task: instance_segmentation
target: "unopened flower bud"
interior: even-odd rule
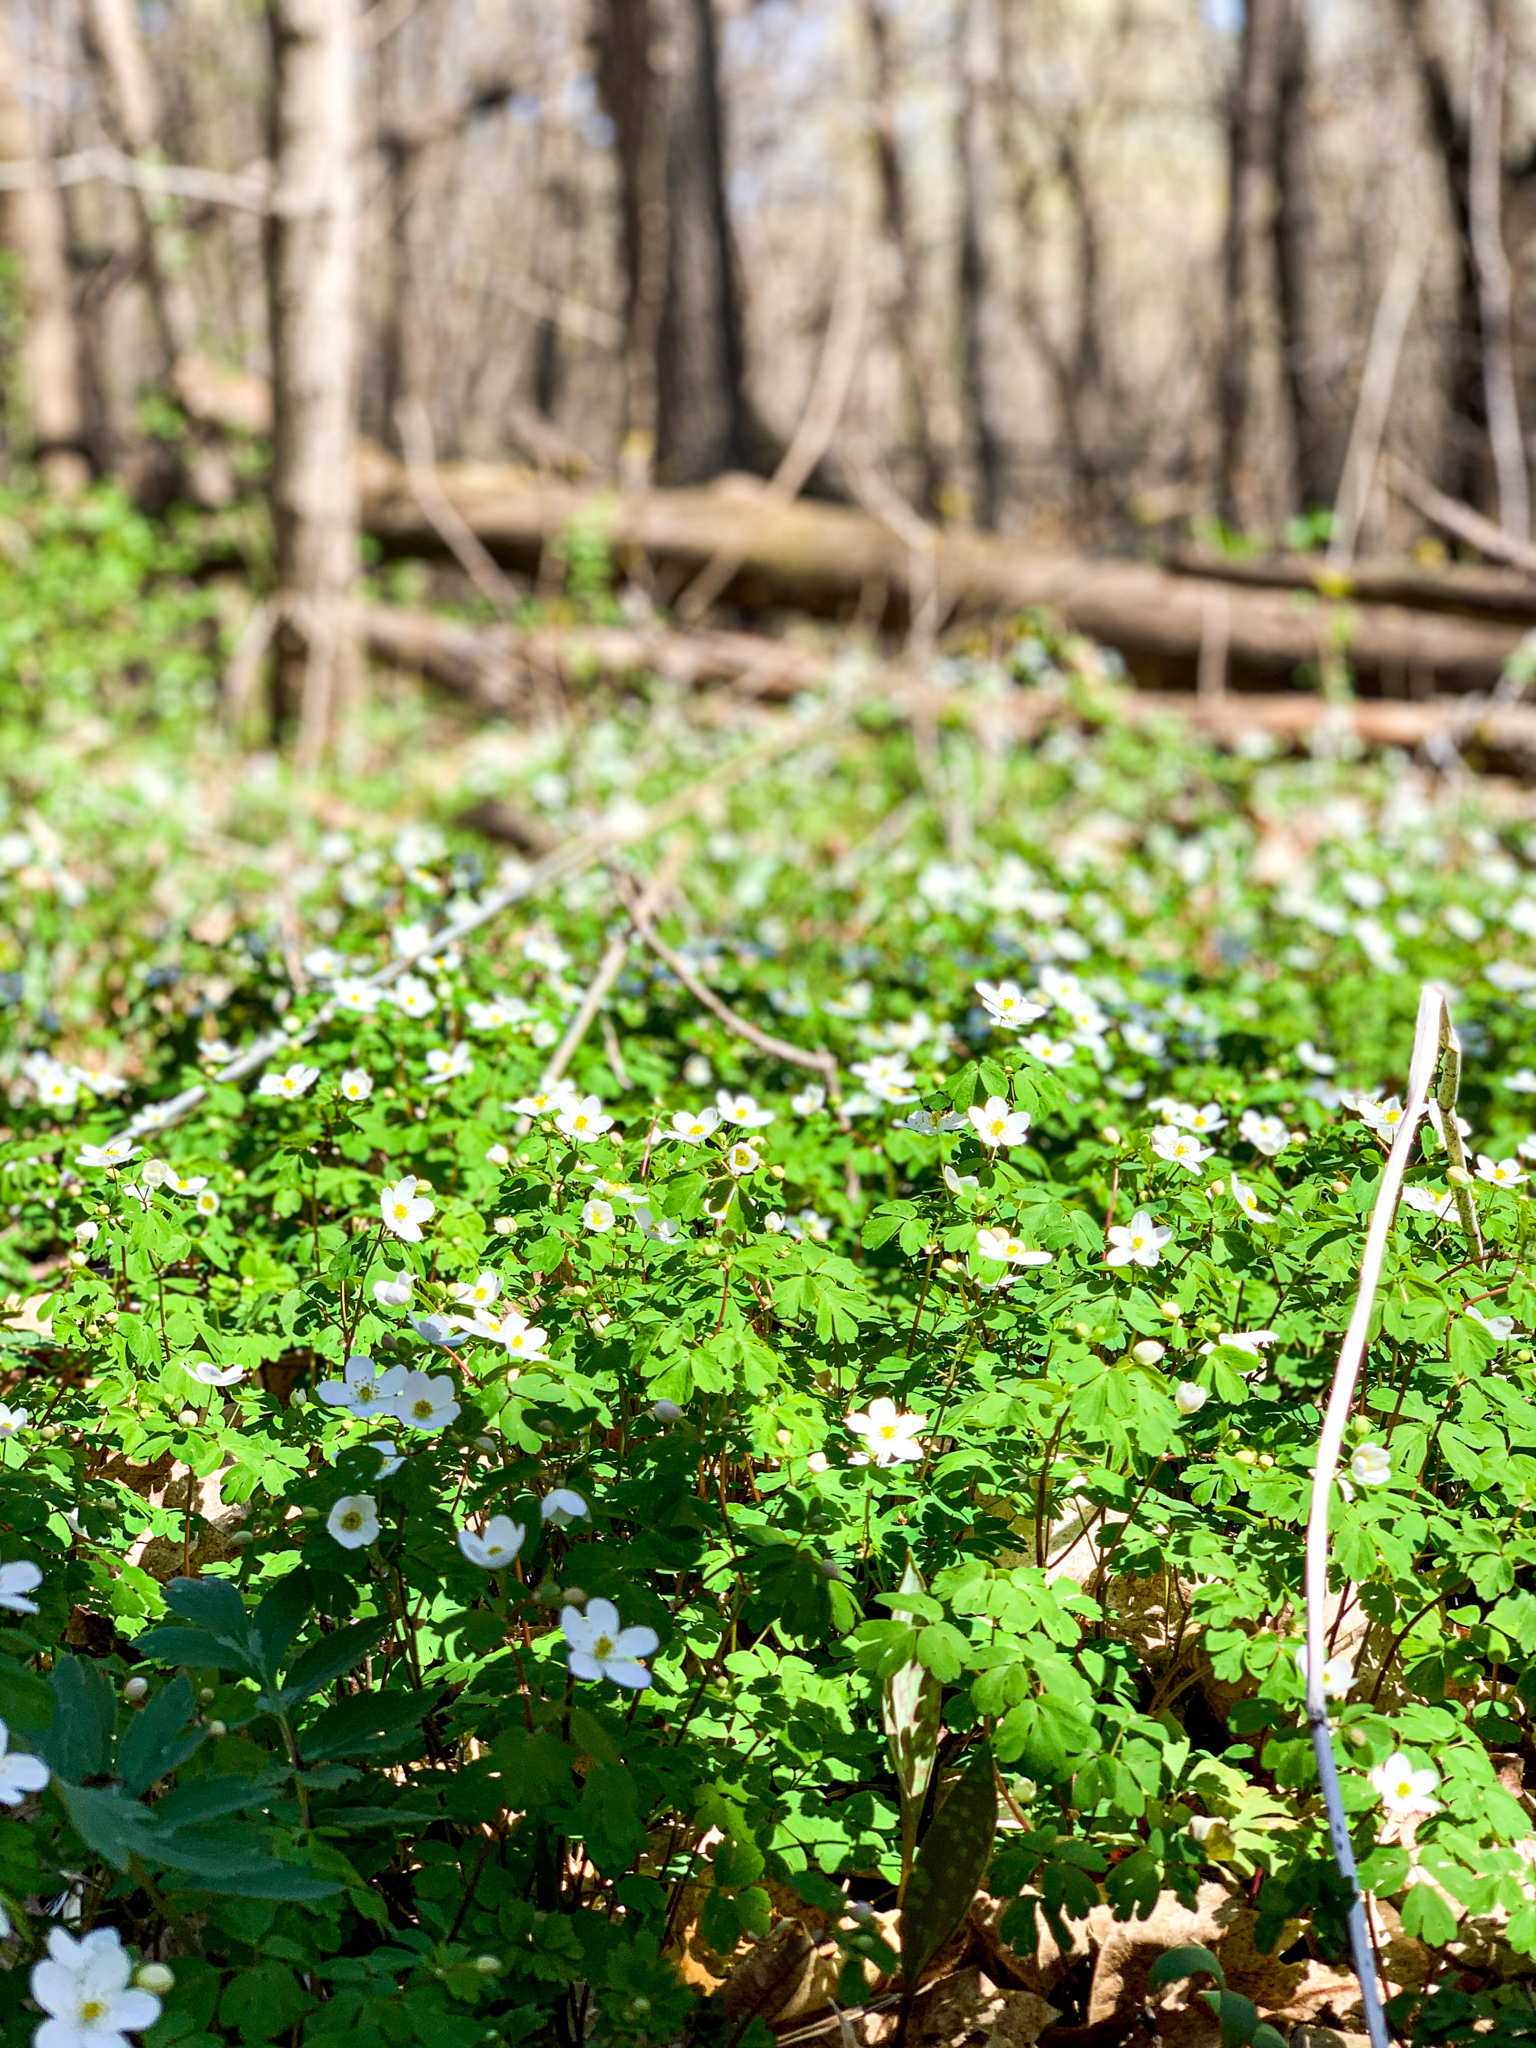
[[[652,1405],[651,1412],[654,1419],[666,1425],[674,1424],[682,1420],[684,1412],[681,1406],[674,1401],[663,1398],[658,1400]]]
[[[502,1960],[496,1956],[488,1953],[477,1956],[474,1960],[473,1967],[478,1973],[488,1977],[499,1975],[503,1967]]]
[[[1137,1362],[1146,1366],[1154,1366],[1165,1356],[1167,1347],[1157,1339],[1142,1339],[1133,1347],[1132,1355]]]
[[[216,1739],[224,1737],[228,1732],[227,1724],[223,1721],[218,1719],[211,1719],[205,1723],[207,1736]]]
[[[141,1965],[135,1973],[133,1980],[137,1987],[156,1996],[164,1996],[175,1988],[176,1980],[174,1972],[164,1963],[149,1962]]]
[[[587,1590],[579,1586],[569,1586],[562,1589],[561,1598],[567,1604],[579,1607],[584,1606],[588,1597]]]
[[[142,1676],[132,1676],[125,1682],[123,1690],[124,1697],[130,1704],[137,1704],[146,1697],[148,1690],[148,1680]]]
[[[1463,1167],[1449,1166],[1446,1170],[1446,1178],[1453,1186],[1468,1187],[1472,1186],[1472,1177]]]
[[[200,1689],[197,1696],[200,1704],[206,1705],[212,1702],[216,1696],[215,1688],[205,1687]]]
[[[188,1427],[196,1425],[200,1419],[198,1412],[194,1409],[186,1408],[179,1411],[178,1419],[181,1424]]]

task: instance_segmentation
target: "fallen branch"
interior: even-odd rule
[[[700,979],[677,952],[658,936],[651,921],[652,911],[630,877],[622,869],[609,864],[615,888],[641,939],[656,955],[698,1004],[712,1013],[727,1029],[762,1053],[791,1066],[821,1074],[826,1082],[829,1097],[834,1104],[841,1101],[836,1058],[829,1050],[807,1051],[769,1034],[739,1014]]]
[[[636,550],[649,558],[664,596],[723,553],[741,564],[723,596],[740,610],[786,605],[844,616],[874,591],[895,622],[917,605],[939,617],[1049,609],[1074,629],[1122,651],[1144,681],[1192,675],[1206,628],[1209,581],[1138,562],[1041,555],[996,535],[935,529],[915,568],[912,546],[884,520],[849,508],[802,500],[786,502],[739,478],[706,488],[614,494],[548,474],[504,465],[443,464],[437,481],[466,524],[502,565],[534,573],[543,550],[578,522],[603,534],[616,555]],[[1519,626],[1484,617],[1443,616],[1396,605],[1232,584],[1227,658],[1235,681],[1292,680],[1297,668],[1342,653],[1364,674],[1436,677],[1451,687],[1488,688],[1522,639]],[[372,450],[360,462],[360,488],[365,528],[389,549],[434,552],[442,545],[398,465]]]
[[[453,919],[445,929],[428,935],[361,981],[365,987],[386,988],[447,940],[458,941],[516,904],[630,846],[645,842],[685,819],[718,794],[775,761],[830,735],[854,713],[866,693],[854,691],[815,717],[784,720],[753,743],[673,795],[656,803],[637,817],[605,820],[558,843],[524,874],[481,900],[472,913]],[[176,1123],[206,1100],[211,1085],[237,1083],[261,1071],[283,1052],[310,1043],[335,1015],[335,998],[326,1000],[300,1032],[267,1032],[219,1070],[211,1082],[195,1084],[136,1117],[121,1137],[131,1139]]]
[[[1381,465],[1388,485],[1434,524],[1494,559],[1506,562],[1529,574],[1536,574],[1536,545],[1508,533],[1496,522],[1437,489],[1396,456],[1388,456]]]

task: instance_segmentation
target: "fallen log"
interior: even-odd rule
[[[573,626],[522,629],[509,625],[474,627],[419,609],[369,605],[360,613],[364,643],[374,657],[424,676],[492,713],[524,707],[532,695],[531,678],[542,678],[574,688],[595,673],[613,676],[648,673],[691,689],[727,683],[740,695],[783,701],[827,682],[827,661],[813,651],[753,633],[717,631],[673,632],[661,627]]]
[[[578,526],[602,538],[621,562],[644,560],[664,600],[722,553],[740,562],[722,598],[744,612],[788,606],[825,615],[899,619],[936,584],[940,618],[1047,608],[1068,626],[1121,651],[1140,683],[1155,687],[1192,682],[1203,645],[1217,642],[1234,681],[1273,686],[1346,657],[1381,688],[1414,693],[1488,688],[1523,637],[1518,622],[1437,614],[1395,603],[1342,601],[1327,594],[1224,583],[1128,560],[1043,555],[996,535],[934,530],[931,546],[916,550],[877,518],[838,505],[769,499],[756,479],[729,478],[709,487],[621,495],[507,465],[452,464],[437,470],[442,490],[478,539],[500,562],[530,572]],[[359,459],[364,527],[390,551],[439,554],[443,544],[399,467],[374,450]]]
[[[1166,554],[1166,567],[1178,574],[1247,587],[1312,591],[1316,596],[1359,603],[1382,603],[1431,612],[1493,618],[1523,625],[1536,624],[1536,579],[1518,569],[1490,565],[1453,563],[1432,567],[1395,559],[1363,560],[1342,569],[1331,567],[1322,556],[1284,553],[1236,561],[1191,547],[1175,547]]]

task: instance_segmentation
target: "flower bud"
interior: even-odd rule
[[[1472,1177],[1464,1168],[1456,1166],[1449,1166],[1446,1170],[1446,1178],[1453,1186],[1468,1187],[1472,1186]]]
[[[226,1540],[232,1548],[241,1548],[248,1547],[256,1541],[254,1532],[247,1530],[237,1530],[228,1535]]]
[[[1196,1383],[1182,1382],[1175,1388],[1174,1401],[1179,1414],[1186,1418],[1195,1415],[1208,1401],[1208,1390]]]
[[[164,1996],[175,1988],[176,1980],[174,1972],[164,1963],[149,1962],[141,1965],[135,1973],[133,1981],[138,1988],[157,1996]]]
[[[197,1696],[200,1704],[206,1705],[212,1702],[216,1696],[215,1688],[205,1687],[200,1689]]]
[[[206,1732],[209,1737],[216,1739],[224,1737],[228,1732],[227,1724],[220,1719],[212,1719],[206,1722]]]
[[[1118,1146],[1121,1141],[1121,1134],[1118,1128],[1112,1125],[1106,1125],[1101,1132],[1101,1138],[1104,1143],[1111,1146]]]
[[[579,1607],[584,1606],[588,1597],[587,1590],[579,1586],[569,1586],[562,1589],[561,1597],[564,1603]]]
[[[495,1233],[505,1236],[513,1235],[516,1228],[515,1218],[505,1216],[494,1219],[492,1227]]]
[[[493,1954],[485,1953],[474,1958],[473,1967],[479,1974],[489,1977],[499,1975],[503,1968],[502,1960]]]
[[[682,1420],[684,1412],[679,1404],[671,1400],[663,1398],[658,1400],[652,1405],[651,1412],[654,1419],[666,1425],[674,1424]]]
[[[148,1690],[148,1680],[142,1676],[132,1676],[124,1684],[123,1692],[125,1700],[132,1704],[137,1704],[146,1697]]]
[[[1165,1356],[1167,1347],[1156,1339],[1143,1339],[1132,1348],[1132,1356],[1139,1363],[1146,1366],[1154,1366]]]
[[[179,1411],[178,1420],[184,1426],[190,1427],[197,1424],[201,1418],[195,1409],[185,1408]]]

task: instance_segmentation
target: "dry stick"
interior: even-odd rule
[[[1421,992],[1403,1116],[1384,1167],[1361,1262],[1357,1299],[1342,1343],[1318,1447],[1307,1529],[1305,1569],[1306,1637],[1306,1713],[1320,1777],[1335,1862],[1352,1893],[1348,1922],[1352,1953],[1372,2048],[1388,2048],[1388,2035],[1328,1723],[1324,1678],[1326,1655],[1324,1620],[1328,1581],[1329,1511],[1344,1435],[1370,1329],[1376,1293],[1406,1168],[1428,1103],[1437,1062],[1451,1030],[1444,992],[1428,985]]]
[[[853,692],[816,718],[786,720],[772,732],[688,786],[626,823],[603,823],[569,838],[515,880],[483,899],[473,913],[456,919],[360,981],[363,987],[386,988],[425,956],[440,949],[445,939],[456,940],[485,925],[513,905],[613,855],[620,847],[641,843],[686,818],[711,797],[780,758],[831,734],[853,714],[867,689]],[[206,1083],[196,1084],[158,1106],[150,1124],[137,1123],[119,1136],[130,1138],[174,1124],[204,1101],[212,1084],[238,1082],[261,1070],[286,1049],[310,1043],[336,1012],[335,997],[327,999],[301,1032],[274,1031],[263,1035]],[[790,1053],[773,1040],[767,1043],[779,1056],[805,1065],[808,1056]]]
[[[1473,1201],[1456,1107],[1461,1073],[1462,1056],[1460,1040],[1447,1018],[1444,1058],[1435,1105],[1439,1118],[1431,1111],[1432,1122],[1436,1120],[1453,1173],[1449,1174],[1459,1220],[1472,1257],[1479,1269],[1486,1268],[1486,1254]]]
[[[1494,521],[1430,484],[1399,457],[1389,453],[1383,460],[1382,468],[1386,483],[1438,527],[1478,549],[1482,554],[1530,573],[1536,573],[1536,545],[1517,539]]]
[[[608,943],[593,979],[543,1071],[536,1093],[544,1096],[561,1079],[621,971],[630,949],[631,936],[628,930]],[[640,899],[637,913],[650,917],[670,892],[689,849],[688,837],[681,835],[668,846],[662,862]],[[525,1135],[533,1121],[526,1112],[519,1118],[514,1131],[518,1137]]]
[[[803,414],[782,458],[763,492],[764,505],[790,503],[795,499],[830,446],[842,416],[857,363],[868,298],[868,279],[860,247],[850,248],[833,301],[824,343]],[[699,618],[727,586],[741,565],[741,552],[728,548],[718,551],[680,595],[675,608],[679,617],[690,622]]]
[[[448,497],[438,477],[430,419],[420,397],[408,396],[400,400],[395,413],[409,484],[425,518],[433,525],[481,594],[503,611],[517,608],[522,597]]]
[[[97,147],[59,157],[0,164],[0,191],[47,187],[63,188],[99,180],[114,182],[148,194],[180,198],[262,214],[277,211],[268,177],[253,175],[232,175],[198,167],[148,163],[112,147]]]
[[[694,973],[683,958],[656,934],[646,906],[630,877],[621,869],[611,866],[615,888],[641,939],[671,971],[694,1000],[717,1017],[732,1032],[763,1053],[793,1066],[823,1074],[833,1104],[841,1102],[836,1058],[829,1050],[810,1052],[766,1033],[730,1007]]]
[[[1374,480],[1396,379],[1401,350],[1417,300],[1425,264],[1426,246],[1423,236],[1406,228],[1400,235],[1372,325],[1365,366],[1334,511],[1327,560],[1331,569],[1347,568],[1351,562]]]

